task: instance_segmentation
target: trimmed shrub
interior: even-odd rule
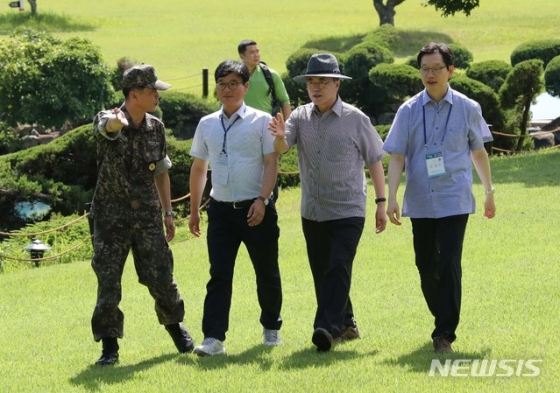
[[[391,51],[384,45],[370,41],[354,46],[344,57],[342,74],[352,77],[352,80],[346,80],[341,84],[340,93],[343,98],[348,102],[360,107],[363,111],[369,115],[374,113],[370,110],[373,106],[371,91],[372,87],[369,78],[369,71],[378,64],[385,63],[393,63],[394,60]]]
[[[66,122],[82,124],[90,120],[92,113],[98,108],[114,103],[115,92],[110,84],[110,69],[103,63],[100,49],[88,40],[76,37],[63,41],[44,31],[37,32],[28,28],[18,27],[8,39],[0,41],[0,116],[0,120],[13,127],[19,124],[37,124],[47,127],[62,127]]]
[[[542,90],[543,86],[542,78],[543,68],[543,61],[539,59],[532,59],[521,62],[515,65],[507,77],[499,92],[500,102],[503,109],[511,109],[516,111],[519,115],[519,122],[516,127],[522,137],[518,139],[516,150],[519,152],[523,148],[525,135],[527,134],[527,128],[529,124],[530,116],[530,108],[531,104]]]
[[[461,45],[451,43],[447,46],[452,49],[454,53],[454,66],[457,68],[468,69],[473,60],[473,56],[471,52],[465,47]]]
[[[548,93],[553,96],[560,97],[560,55],[555,57],[550,61],[546,67],[544,74],[545,88]]]
[[[370,70],[369,74],[369,78],[372,87],[371,94],[376,115],[392,111],[391,107],[401,103],[409,97],[414,95],[423,89],[423,85],[418,70],[413,67],[403,64],[379,64]]]
[[[490,60],[472,64],[470,68],[466,71],[466,75],[470,78],[481,82],[492,88],[497,93],[505,81],[506,78],[512,68],[509,64],[504,61],[498,60]]]
[[[529,41],[521,44],[512,51],[511,58],[511,65],[514,66],[520,63],[520,62],[532,59],[539,59],[543,61],[543,67],[546,67],[552,59],[560,54],[560,39],[549,39],[545,40]]]
[[[451,87],[459,92],[464,94],[480,104],[482,110],[482,114],[487,123],[496,131],[504,132],[504,119],[502,111],[501,112],[498,96],[490,87],[479,81],[472,79],[467,76],[460,76],[454,77],[449,82]]]
[[[161,101],[158,108],[161,108],[163,120],[167,129],[179,140],[190,139],[194,136],[195,131],[199,121],[202,117],[218,110],[219,105],[216,101],[212,102],[188,93],[177,91],[166,91],[161,93]]]

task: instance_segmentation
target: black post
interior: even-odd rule
[[[207,99],[209,90],[208,89],[208,68],[203,68],[202,72],[203,78],[203,90],[202,94],[205,99],[206,97]]]

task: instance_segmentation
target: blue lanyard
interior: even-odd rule
[[[443,143],[446,133],[448,124],[453,105],[451,104],[450,103],[450,108],[448,112],[444,129],[440,144],[444,144]],[[423,112],[423,127],[424,139],[425,149],[427,146],[427,138],[426,127],[425,110],[425,106],[422,106]]]
[[[223,122],[223,114],[222,117],[220,117],[221,124],[224,131],[224,136],[222,149],[222,153],[226,155],[227,155],[226,146],[226,141],[227,133],[230,129],[240,117],[239,114],[232,123],[226,128]]]

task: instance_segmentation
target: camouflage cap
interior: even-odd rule
[[[122,84],[124,88],[143,87],[147,87],[154,88],[158,90],[167,90],[171,85],[162,81],[158,80],[154,67],[150,65],[145,64],[141,65],[137,65],[130,68],[125,71],[123,77],[123,82]]]

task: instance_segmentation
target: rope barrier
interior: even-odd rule
[[[0,254],[0,258],[1,258],[23,262],[38,262],[50,260],[55,259],[61,257],[82,246],[87,241],[91,239],[93,235],[91,235],[87,237],[81,242],[67,250],[59,254],[57,254],[53,256],[45,257],[41,258],[29,259],[18,258],[6,256],[4,254]]]
[[[12,233],[0,232],[0,235],[9,236],[19,237],[30,236],[35,236],[44,234],[56,231],[62,229],[63,229],[81,220],[89,215],[89,213],[87,213],[82,216],[60,227],[47,230],[39,232],[31,233]]]

